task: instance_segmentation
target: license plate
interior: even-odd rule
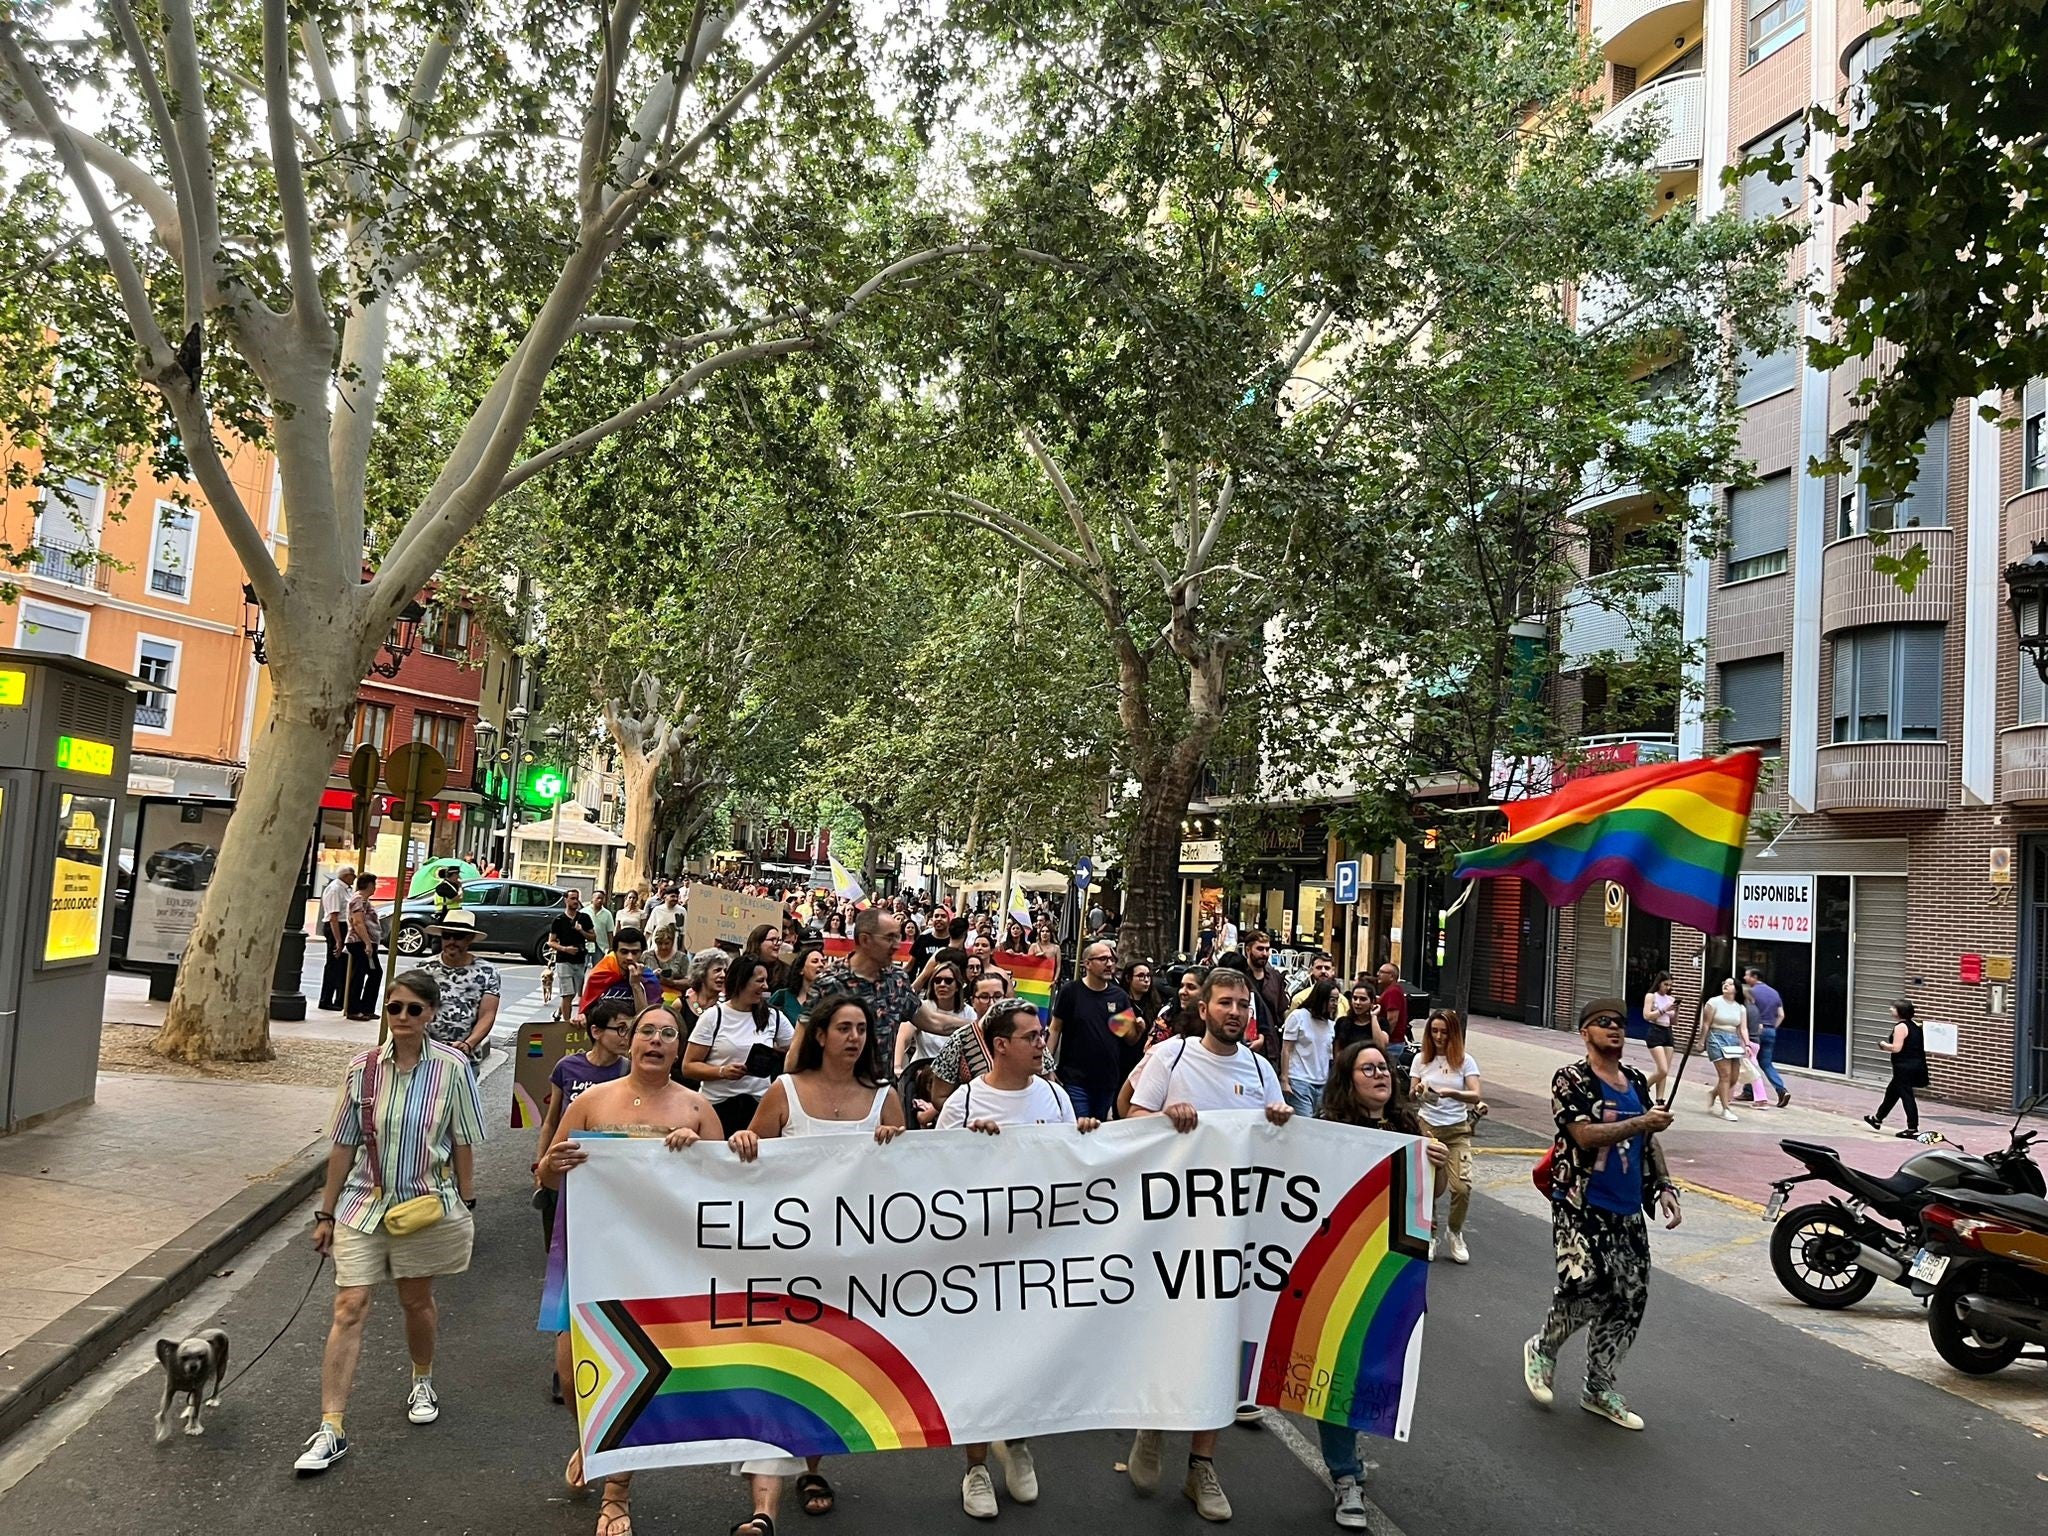
[[[1910,1279],[1933,1285],[1940,1281],[1950,1263],[1950,1256],[1933,1253],[1923,1248],[1918,1251],[1909,1268]]]
[[[1785,1207],[1788,1193],[1782,1189],[1774,1189],[1769,1197],[1764,1211],[1763,1220],[1768,1223],[1775,1221]]]

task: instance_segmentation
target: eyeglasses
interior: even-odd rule
[[[1360,1062],[1355,1069],[1369,1076],[1391,1076],[1391,1067],[1383,1062]]]
[[[634,1031],[635,1038],[650,1040],[674,1041],[680,1038],[680,1031],[675,1027],[641,1026]]]
[[[430,1011],[426,1004],[414,1001],[394,1000],[386,1003],[384,1011],[387,1017],[419,1017],[426,1014]]]
[[[1049,1039],[1049,1032],[1042,1027],[1028,1031],[1017,1031],[1007,1035],[997,1035],[996,1039],[1008,1039],[1019,1043],[1030,1044],[1041,1042]]]

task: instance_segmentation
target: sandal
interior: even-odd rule
[[[572,1498],[588,1497],[593,1485],[583,1477],[582,1453],[580,1446],[573,1451],[564,1470],[563,1479],[570,1492]]]
[[[831,1512],[835,1506],[836,1500],[834,1491],[826,1478],[815,1472],[807,1472],[795,1478],[793,1486],[807,1516],[821,1516]]]
[[[632,1524],[629,1499],[613,1496],[608,1492],[612,1481],[607,1480],[605,1495],[602,1500],[595,1536],[632,1536]],[[615,1509],[619,1512],[611,1513]]]
[[[730,1529],[730,1536],[775,1536],[775,1524],[772,1518],[765,1514],[754,1514],[746,1519],[736,1523]]]

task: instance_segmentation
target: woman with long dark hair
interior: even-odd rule
[[[1280,1073],[1290,1107],[1306,1118],[1316,1118],[1332,1064],[1339,989],[1334,979],[1314,983],[1301,1006],[1291,1011],[1283,1022]]]
[[[780,925],[763,923],[752,929],[742,952],[761,962],[766,971],[765,987],[767,993],[773,993],[784,985],[785,967],[783,961],[783,948],[784,938]]]
[[[1905,1129],[1895,1134],[1902,1139],[1918,1137],[1918,1108],[1913,1089],[1926,1086],[1929,1081],[1922,1026],[1915,1020],[1915,1007],[1909,1000],[1901,999],[1891,1005],[1893,1025],[1891,1033],[1880,1045],[1891,1057],[1891,1078],[1876,1115],[1865,1117],[1865,1122],[1877,1131],[1895,1104],[1903,1105],[1906,1119]]]
[[[766,968],[759,959],[742,953],[726,969],[726,998],[701,1014],[691,1029],[681,1065],[683,1077],[696,1085],[713,1106],[727,1135],[748,1125],[792,1041],[793,1031],[786,1017],[765,1007]]]

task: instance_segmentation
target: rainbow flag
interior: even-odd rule
[[[1042,1021],[1049,1021],[1054,983],[1057,977],[1058,963],[1056,958],[1039,956],[1024,952],[998,950],[992,954],[990,963],[1010,976],[1016,995],[1036,1005]]]
[[[1756,751],[1744,751],[1717,758],[1655,764],[1575,780],[1550,795],[1503,804],[1509,834],[1494,845],[1458,856],[1454,872],[1460,878],[1515,876],[1528,880],[1553,907],[1573,901],[1596,880],[1611,880],[1625,888],[1640,908],[1710,935],[1732,934],[1736,886],[1760,761]]]

